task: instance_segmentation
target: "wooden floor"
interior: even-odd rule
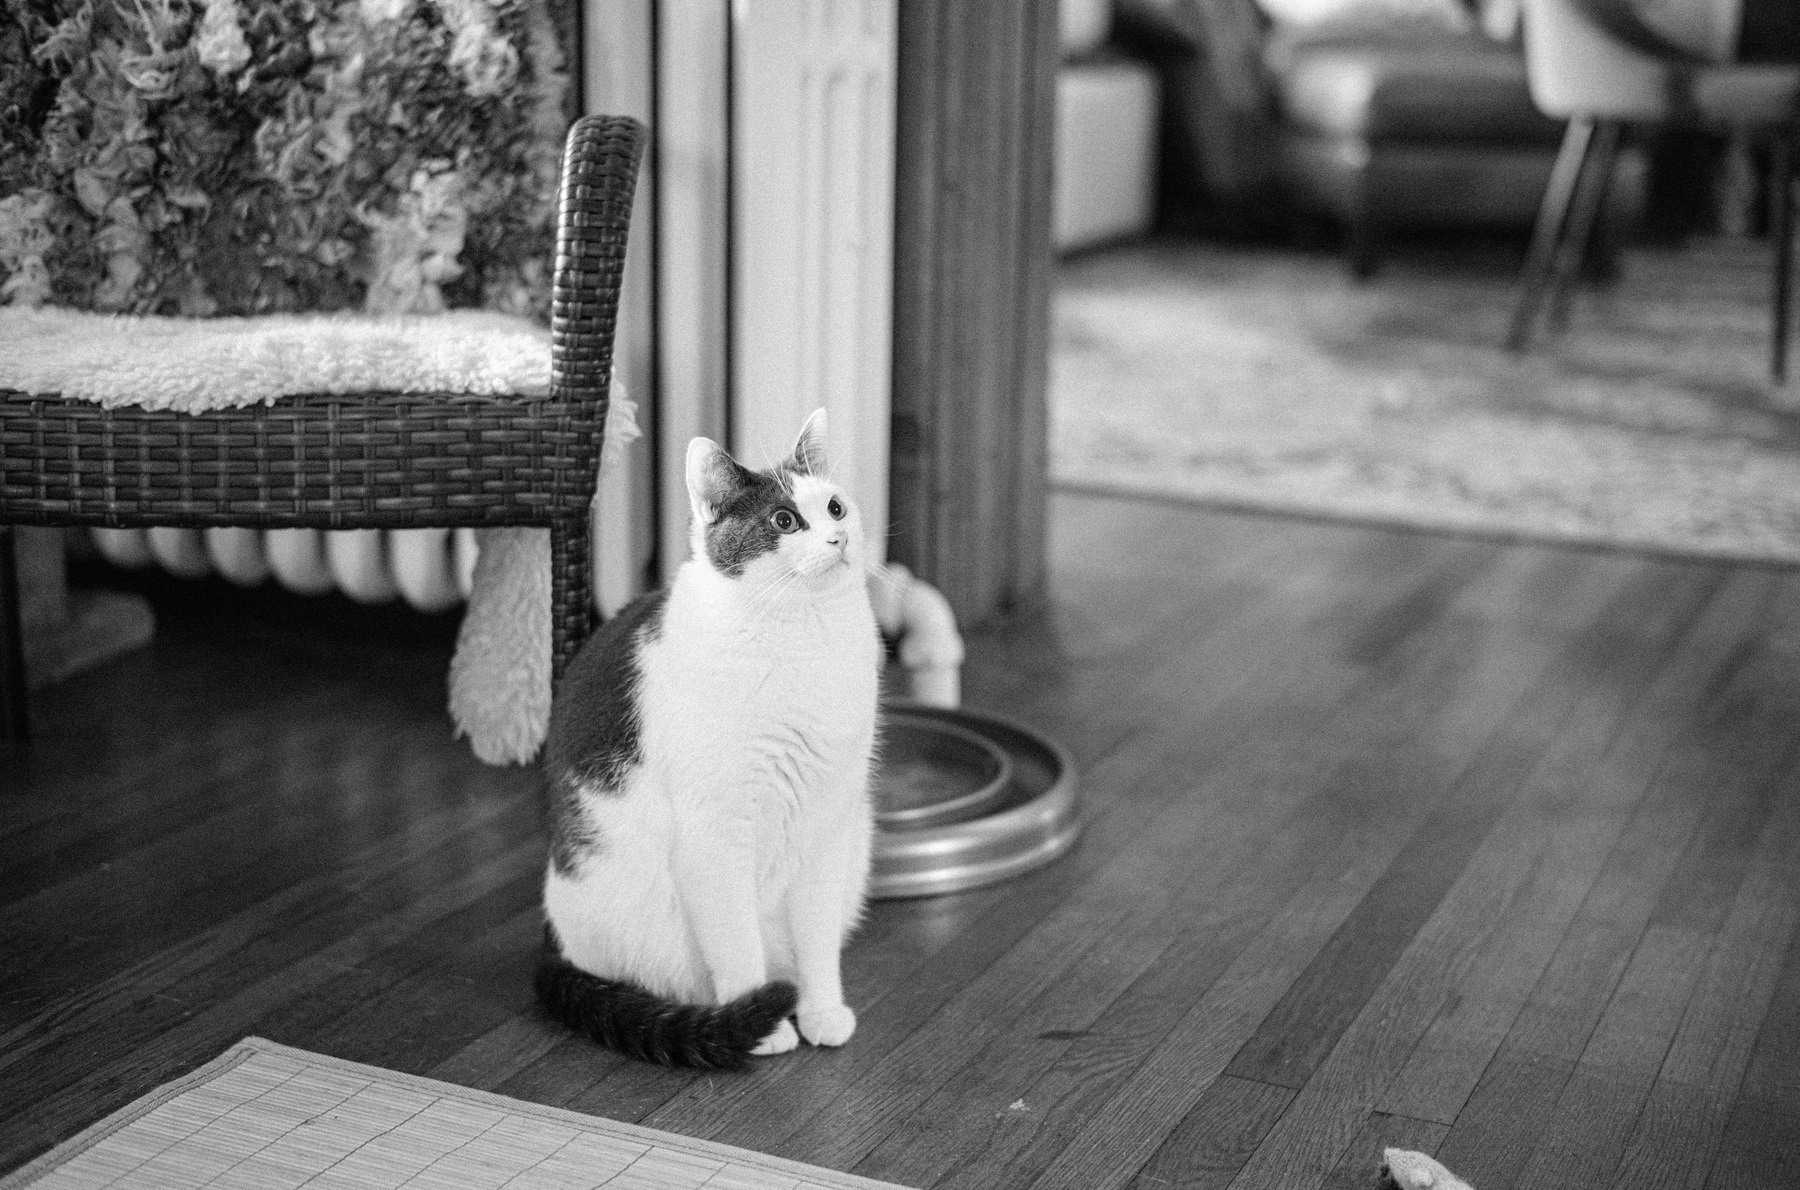
[[[1480,1189],[1800,1186],[1800,788],[1800,572],[1481,542],[1064,494],[1053,507],[1054,604],[1045,615],[972,639],[966,696],[1052,732],[1079,757],[1089,824],[1081,846],[1047,871],[977,894],[877,906],[846,956],[847,986],[862,1023],[850,1046],[769,1060],[749,1076],[696,1077],[621,1060],[538,1020],[529,993],[544,838],[531,774],[484,769],[449,739],[443,707],[444,631],[329,633],[282,616],[165,603],[155,648],[38,697],[41,740],[29,759],[0,762],[0,1168],[9,1168],[246,1034],[922,1187],[1371,1187],[1381,1145],[1431,1150]]]

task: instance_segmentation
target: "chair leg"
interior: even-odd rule
[[[1593,142],[1580,176],[1565,232],[1554,261],[1547,321],[1553,331],[1559,332],[1567,328],[1572,295],[1602,209],[1617,157],[1622,131],[1618,122],[1604,121],[1597,124]]]
[[[585,518],[560,518],[550,528],[552,564],[552,679],[560,677],[592,629],[593,618],[588,527]]]
[[[22,608],[14,544],[15,536],[12,526],[0,524],[0,734],[8,751],[18,751],[29,741],[29,728],[26,676],[23,651]]]
[[[1595,121],[1577,117],[1569,122],[1538,215],[1506,341],[1509,350],[1520,351],[1528,345],[1539,308],[1547,291],[1564,229],[1583,169],[1594,141]]]
[[[1796,128],[1791,125],[1780,130],[1775,139],[1769,212],[1770,235],[1773,242],[1773,275],[1771,357],[1771,378],[1777,386],[1786,382],[1793,262],[1793,188],[1796,163]]]

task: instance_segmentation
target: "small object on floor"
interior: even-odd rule
[[[703,1140],[571,1112],[293,1048],[251,1036],[192,1073],[158,1087],[0,1181],[0,1190],[110,1184],[121,1179],[146,1188],[197,1186],[220,1178],[244,1185],[354,1185],[370,1190],[405,1185],[529,1185],[547,1189],[592,1187],[613,1180],[674,1190],[724,1185],[750,1190],[881,1190],[890,1184]]]
[[[1387,1147],[1384,1151],[1384,1162],[1381,1173],[1382,1186],[1396,1186],[1403,1190],[1474,1190],[1471,1186],[1433,1158],[1420,1152]]]

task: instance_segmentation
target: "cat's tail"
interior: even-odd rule
[[[776,980],[723,1005],[684,1004],[662,997],[632,982],[601,977],[579,969],[562,956],[553,932],[548,929],[535,981],[538,998],[548,1013],[562,1024],[628,1056],[667,1065],[706,1069],[738,1070],[746,1068],[753,1048],[795,1010],[798,994],[793,984]]]

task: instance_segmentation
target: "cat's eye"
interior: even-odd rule
[[[788,534],[797,530],[800,526],[799,517],[792,511],[785,508],[776,509],[771,515],[770,522],[779,533]]]
[[[832,497],[828,504],[828,512],[832,518],[841,520],[845,516],[845,511],[844,507],[837,497]]]

